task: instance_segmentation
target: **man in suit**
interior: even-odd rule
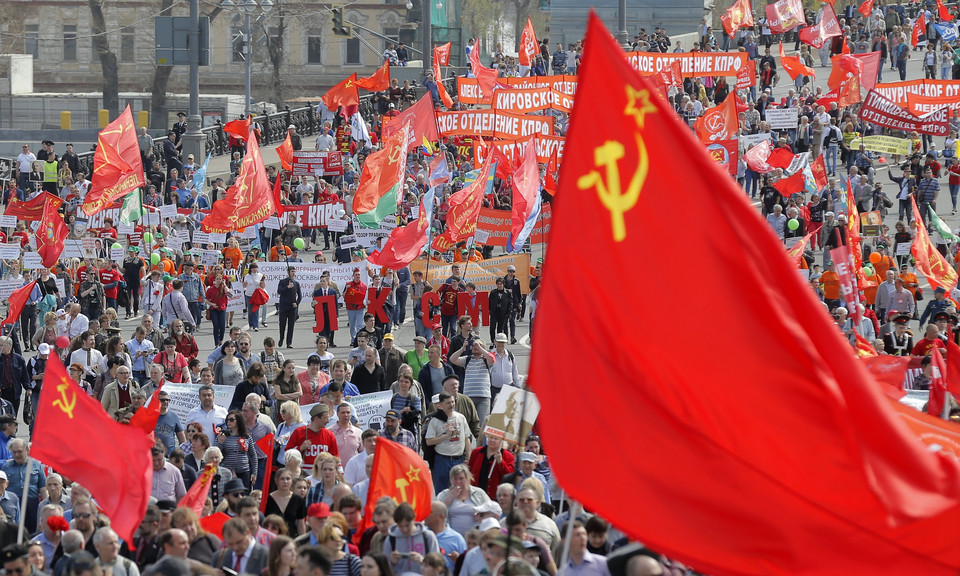
[[[238,574],[249,574],[258,575],[267,567],[269,551],[267,547],[259,544],[251,537],[247,524],[240,518],[235,517],[225,523],[223,529],[224,542],[229,551],[224,555],[220,568],[231,569]]]
[[[182,112],[177,113],[178,121],[172,126],[171,130],[176,133],[176,142],[179,147],[182,135],[187,131],[186,114]]]
[[[180,160],[180,151],[179,146],[176,140],[177,134],[173,129],[167,132],[168,139],[163,142],[163,152],[167,170],[167,176],[169,177],[172,169],[177,169],[178,173],[182,170],[182,164]]]
[[[286,336],[287,348],[292,348],[294,327],[298,314],[298,308],[302,298],[301,288],[299,282],[295,280],[296,268],[288,267],[288,277],[280,280],[277,285],[279,325],[280,335],[277,341],[278,348],[283,343],[285,330]]]

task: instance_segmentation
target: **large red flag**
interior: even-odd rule
[[[392,118],[381,127],[382,139],[387,139],[401,130],[408,122],[412,124],[412,131],[410,143],[420,146],[424,140],[435,142],[440,139],[435,112],[430,94],[428,92],[412,106]]]
[[[31,199],[23,202],[19,201],[15,196],[11,196],[9,204],[5,210],[3,215],[12,216],[16,216],[19,220],[30,221],[42,220],[45,205],[48,203],[52,204],[54,210],[58,210],[63,203],[62,199],[46,191],[42,191]]]
[[[146,509],[151,495],[153,474],[151,450],[153,442],[143,430],[116,422],[106,414],[100,404],[71,380],[58,357],[51,354],[47,362],[37,410],[31,455],[87,488],[100,509],[111,519],[111,526],[124,541],[131,542]]]
[[[901,357],[884,354],[871,357],[860,357],[860,359],[882,387],[885,394],[894,401],[899,401],[905,394],[903,386],[906,371],[911,360],[911,357]]]
[[[798,172],[792,176],[780,178],[780,179],[773,183],[773,187],[779,191],[784,198],[788,198],[794,193],[802,191],[805,186],[805,178],[803,172]]]
[[[239,175],[234,184],[226,192],[225,198],[214,203],[212,210],[202,222],[203,231],[224,233],[233,231],[262,222],[277,212],[270,185],[262,159],[259,146],[251,131],[247,141],[247,150],[242,162]]]
[[[94,169],[91,178],[91,187],[84,200],[82,207],[84,213],[88,215],[96,214],[133,190],[145,184],[145,178],[136,130],[129,104],[118,118],[103,128],[98,135],[98,142],[94,157]]]
[[[390,86],[391,78],[389,61],[384,61],[380,68],[370,76],[358,79],[355,84],[360,88],[370,91],[378,91],[387,90]]]
[[[492,187],[496,169],[497,163],[488,155],[475,180],[451,196],[449,200],[449,208],[446,219],[447,227],[446,236],[455,241],[464,240],[474,234],[483,199]]]
[[[327,91],[321,99],[328,109],[334,111],[341,106],[346,107],[354,106],[359,104],[359,96],[357,82],[357,75],[354,73]]]
[[[843,108],[861,101],[860,79],[863,73],[863,64],[858,58],[849,54],[843,54],[832,58],[832,68],[828,83],[829,88],[838,92],[837,104]]]
[[[194,511],[198,517],[201,516],[214,477],[216,473],[216,467],[212,464],[207,464],[200,475],[177,505],[178,508],[188,508]],[[268,458],[268,463],[269,461],[273,458]],[[264,501],[268,500],[265,497]]]
[[[925,37],[926,31],[926,22],[925,13],[921,11],[913,26],[911,39],[914,46],[917,46],[921,36]]]
[[[823,155],[819,155],[814,161],[809,164],[814,177],[818,190],[821,190],[827,186],[828,182]]]
[[[491,97],[496,83],[498,74],[496,70],[483,66],[480,60],[480,42],[478,37],[468,57],[473,74],[477,79],[481,95],[485,98]]]
[[[14,324],[19,320],[25,305],[36,284],[36,279],[28,284],[14,290],[8,298],[9,307],[7,315],[0,323],[0,327],[7,324]]]
[[[779,54],[782,66],[787,72],[791,79],[795,80],[798,76],[802,75],[816,78],[815,70],[805,65],[799,56],[786,56],[784,52],[782,42],[779,42]]]
[[[421,254],[428,241],[428,233],[430,228],[432,215],[432,206],[434,199],[434,190],[430,189],[424,196],[420,206],[417,220],[402,227],[398,227],[392,230],[382,249],[369,255],[368,261],[375,266],[380,266],[395,270],[400,269],[408,265]]]
[[[803,4],[801,0],[777,0],[774,2],[766,5],[765,10],[767,18],[767,25],[774,34],[785,32],[805,23],[805,18]]]
[[[914,256],[916,269],[926,277],[932,289],[943,287],[949,295],[958,284],[958,276],[956,271],[936,248],[931,241],[928,233],[921,217],[919,209],[913,196],[910,197],[915,221],[922,224],[916,227],[916,235],[911,247],[911,252]]]
[[[251,124],[251,120],[249,116],[247,118],[234,120],[227,123],[223,126],[223,131],[228,134],[232,135],[240,140],[245,141],[249,135]]]
[[[820,21],[813,26],[807,27],[800,30],[799,35],[801,41],[810,45],[816,48],[821,48],[827,39],[832,37],[841,35],[842,31],[832,4],[824,6]]]
[[[733,36],[736,31],[742,27],[754,27],[754,21],[752,9],[750,0],[736,0],[720,18],[723,26],[729,36]]]
[[[735,137],[739,130],[738,115],[736,109],[735,92],[731,91],[726,97],[721,104],[708,109],[704,113],[697,121],[695,127],[697,135],[702,142],[712,142],[731,139]]]
[[[293,164],[293,155],[294,151],[289,130],[284,140],[279,146],[278,145],[275,149],[284,170],[292,170]]]
[[[531,20],[529,16],[520,38],[520,42],[518,50],[518,61],[519,65],[531,67],[536,56],[540,53],[539,48],[539,43]]]
[[[44,207],[40,223],[36,232],[37,252],[41,257],[44,266],[49,268],[55,264],[63,250],[65,240],[69,232],[68,228],[57,209],[57,204],[48,200]]]
[[[591,15],[561,180],[567,191],[557,195],[553,207],[550,242],[538,304],[537,339],[561,333],[584,351],[598,381],[619,382],[615,404],[595,395],[575,395],[583,381],[543,345],[532,349],[530,381],[542,404],[538,422],[545,442],[564,447],[552,456],[554,473],[571,497],[650,547],[702,572],[721,575],[956,574],[960,566],[956,535],[960,463],[941,448],[930,449],[903,421],[784,254],[783,246],[725,171],[713,162],[674,111],[656,98],[597,17]],[[616,328],[616,318],[596,312],[622,303],[622,285],[642,285],[645,271],[636,268],[615,283],[593,282],[589,302],[563,282],[585,269],[616,269],[623,260],[656,258],[663,276],[671,278],[671,300],[697,301],[704,285],[719,287],[710,315],[727,332],[714,346],[698,349],[696,366],[682,346],[701,311],[664,306],[659,298],[632,299],[629,312],[660,328],[659,335],[625,351],[591,345]],[[676,203],[675,191],[682,186],[701,209],[685,220],[683,241],[662,243],[675,232],[675,224],[663,217]],[[603,477],[632,478],[629,495],[597,489],[596,477],[584,473],[584,453],[600,465]],[[581,430],[592,429],[610,441],[597,443]],[[595,250],[583,251],[583,237],[593,238]],[[776,314],[756,303],[776,300]],[[631,422],[629,435],[617,430],[621,422]],[[643,518],[679,519],[683,521],[643,522]]]
[[[806,235],[792,247],[787,250],[788,256],[793,263],[795,267],[799,267],[802,258],[805,250],[811,238],[816,232],[811,232]]]
[[[766,140],[753,146],[744,153],[743,157],[749,168],[759,173],[767,173],[773,171],[774,167],[770,165],[768,161],[772,151],[772,145],[770,140]]]
[[[377,442],[371,471],[362,523],[354,537],[357,542],[366,529],[373,525],[373,511],[378,500],[383,497],[388,497],[398,503],[408,503],[415,509],[417,521],[424,520],[430,513],[434,494],[431,473],[428,465],[416,452],[392,441],[381,438]]]
[[[944,21],[953,21],[954,17],[943,3],[942,0],[937,0],[937,4],[938,14],[939,18]]]

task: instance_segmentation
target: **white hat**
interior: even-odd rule
[[[287,129],[289,130],[290,129],[296,129],[296,126],[292,124],[290,124]]]
[[[482,532],[493,529],[500,529],[501,527],[497,519],[491,518],[485,518],[479,525],[478,529]]]
[[[4,481],[8,480],[8,478],[5,472],[1,471],[0,472],[0,479],[4,480]]]
[[[50,345],[46,343],[41,343],[38,347],[38,353],[44,355],[49,354],[50,350]]]
[[[509,342],[509,340],[506,334],[504,333],[497,333],[495,337],[495,342],[501,342],[505,343]]]
[[[502,509],[499,503],[493,500],[489,500],[474,508],[474,514],[495,514],[498,519],[502,514]]]

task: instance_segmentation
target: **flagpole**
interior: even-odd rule
[[[569,518],[567,522],[566,531],[560,564],[558,566],[558,572],[563,570],[569,560],[569,556],[575,519],[579,514],[579,510],[583,509],[579,501],[574,501],[571,505]]]
[[[33,462],[33,458],[28,457],[26,464],[25,477],[21,501],[23,503],[27,503],[28,499]],[[21,544],[24,539],[26,511],[25,509],[25,504],[21,509],[18,528],[17,544]]]

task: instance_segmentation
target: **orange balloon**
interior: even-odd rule
[[[881,255],[877,252],[872,252],[869,257],[869,261],[874,264],[878,264],[881,260],[882,259]]]

